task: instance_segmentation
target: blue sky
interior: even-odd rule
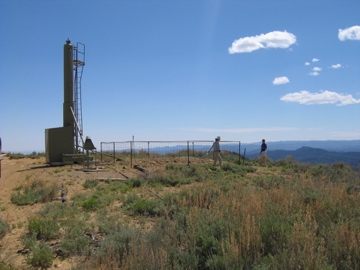
[[[63,126],[63,46],[68,37],[74,45],[79,41],[85,44],[86,56],[82,84],[82,109],[84,136],[90,136],[97,148],[104,141],[144,140],[212,140],[219,135],[225,140],[234,140],[246,143],[260,142],[263,137],[268,141],[309,140],[351,140],[360,138],[359,110],[360,106],[360,0],[323,1],[305,0],[252,1],[232,0],[185,0],[181,1],[161,0],[72,1],[68,0],[0,0],[0,136],[2,140],[2,150],[6,152],[45,151],[44,129]]]

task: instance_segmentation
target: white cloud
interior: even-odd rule
[[[270,48],[287,48],[296,42],[296,36],[292,34],[285,31],[281,32],[282,31],[274,31],[268,33],[255,36],[246,37],[235,40],[232,45],[228,50],[230,54],[241,53],[246,53],[254,51],[259,49]]]
[[[319,59],[315,58],[314,59],[313,57],[312,62],[316,62],[321,61]]]
[[[272,83],[275,85],[285,84],[289,83],[289,79],[287,77],[283,76],[282,77],[278,77],[274,79]]]
[[[311,64],[309,62],[305,62],[305,66],[309,66]]]
[[[332,70],[333,69],[337,69],[342,67],[342,65],[340,64],[335,64],[331,65]]]
[[[308,74],[311,76],[318,76],[320,71],[323,69],[319,67],[315,67],[311,70],[313,71]]]
[[[337,106],[341,106],[353,104],[360,104],[360,99],[356,99],[351,95],[346,95],[333,92],[327,90],[316,93],[311,93],[305,90],[302,91],[288,94],[282,96],[280,100],[290,102],[297,102],[301,104],[309,105],[316,104],[336,104]]]
[[[340,29],[339,28],[338,37],[340,41],[351,40],[360,40],[360,26],[356,25],[345,29]]]

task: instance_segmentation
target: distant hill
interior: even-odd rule
[[[337,162],[343,162],[348,164],[356,168],[360,165],[360,152],[342,152],[330,151],[322,149],[304,146],[300,148],[295,150],[268,150],[267,156],[274,161],[284,159],[290,156],[296,160],[307,163],[316,164],[331,164]],[[255,153],[251,153],[245,157],[249,158],[253,158],[260,155],[259,153],[253,154]]]
[[[360,140],[332,140],[318,141],[315,140],[311,141],[285,141],[267,142],[268,150],[296,150],[302,147],[308,147],[327,150],[329,151],[342,152],[360,152]],[[254,154],[258,154],[260,148],[261,142],[257,143],[241,143],[242,152],[246,147],[246,153],[251,154],[254,150]]]

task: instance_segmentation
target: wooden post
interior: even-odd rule
[[[66,200],[66,189],[64,183],[62,183],[62,184],[61,199],[62,203],[66,202],[67,198]]]

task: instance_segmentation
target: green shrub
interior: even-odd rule
[[[77,208],[70,204],[58,203],[54,204],[45,204],[43,208],[39,211],[36,213],[40,216],[44,218],[56,220],[57,219],[62,219],[62,218],[76,215],[79,212]]]
[[[221,246],[219,240],[217,239],[212,235],[205,234],[203,233],[199,233],[196,237],[196,255],[199,259],[198,264],[198,269],[207,269],[209,262],[214,255],[220,255],[221,253]]]
[[[30,234],[36,236],[37,239],[46,241],[48,240],[55,239],[59,237],[59,229],[60,229],[56,221],[57,220],[39,218],[37,217],[33,217],[28,220],[28,229]]]
[[[224,171],[225,171],[238,174],[242,176],[244,176],[246,173],[246,169],[243,167],[238,165],[234,165],[230,163],[226,163],[222,165],[221,169]]]
[[[28,234],[26,234],[21,237],[21,242],[24,247],[24,248],[29,249],[31,250],[37,243],[36,235]]]
[[[83,213],[80,212],[76,213],[71,213],[67,218],[60,221],[60,225],[62,233],[61,243],[59,248],[57,252],[58,255],[63,257],[76,256],[88,256],[90,252],[90,247],[89,245],[91,241],[90,237],[85,235],[84,232],[93,231],[92,225],[89,221],[90,215],[87,214],[87,212]]]
[[[89,211],[94,211],[99,209],[105,207],[109,206],[115,199],[116,195],[112,194],[105,186],[101,185],[100,184],[99,189],[86,193],[80,193],[75,195],[71,198],[76,206],[80,207],[84,210]]]
[[[15,153],[7,153],[7,155],[9,158],[10,159],[21,159],[26,158],[37,159],[45,156],[45,154],[44,152],[40,153],[40,152],[38,153],[34,151],[35,152],[33,152],[29,154]]]
[[[133,179],[132,182],[131,186],[134,188],[137,187],[141,187],[142,181],[139,179]]]
[[[39,244],[35,246],[32,250],[32,257],[27,258],[27,263],[34,267],[38,267],[42,269],[46,269],[50,267],[51,267],[53,260],[53,255],[51,250],[44,242],[40,242]]]
[[[261,222],[261,236],[263,248],[264,255],[275,254],[286,248],[290,234],[292,230],[292,225],[287,217],[281,217],[276,214],[268,214]]]
[[[63,240],[60,245],[59,253],[62,257],[77,256],[86,256],[90,255],[90,249],[89,245],[91,241],[89,237],[82,235],[75,238],[68,238]]]
[[[32,205],[36,203],[43,203],[51,201],[55,196],[60,189],[56,184],[46,184],[42,181],[36,181],[33,182],[28,186],[21,188],[15,193],[11,194],[11,201],[12,203],[20,206],[25,205]]]
[[[104,258],[109,257],[109,253],[111,253],[116,261],[118,262],[120,267],[123,261],[127,254],[129,254],[132,250],[136,250],[136,246],[140,244],[141,235],[139,230],[126,227],[121,224],[117,224],[117,225],[112,232],[108,234],[102,242],[98,255],[101,259],[102,256]],[[133,245],[130,244],[133,243]]]
[[[0,217],[0,239],[2,239],[6,234],[7,233],[10,231],[10,227],[8,223]]]
[[[257,168],[250,166],[249,167],[245,167],[246,172],[249,173],[255,173],[257,170]]]
[[[89,198],[82,202],[81,206],[86,210],[92,211],[96,210],[99,206],[100,205],[100,201],[94,198]]]
[[[97,221],[96,221],[100,232],[107,234],[108,234],[115,230],[120,219],[120,213],[116,213],[115,215],[108,215],[106,209],[102,209],[98,212]]]
[[[134,203],[139,200],[140,200],[139,194],[138,196],[136,193],[131,193],[129,194],[125,197],[125,198],[123,202],[124,205],[129,205]]]
[[[132,183],[131,180],[126,180],[128,181],[109,181],[108,190],[112,192],[115,192],[120,191],[121,193],[125,193],[131,190],[132,189],[131,187]]]
[[[83,187],[87,189],[96,187],[98,185],[99,181],[100,180],[94,179],[87,179],[83,185]]]
[[[148,179],[148,182],[150,185],[154,185],[158,183],[164,186],[178,186],[176,185],[180,184],[181,180],[179,176],[174,176],[168,175],[170,176],[159,176]]]
[[[16,268],[11,264],[7,263],[3,261],[0,261],[0,269],[3,270],[16,270]]]
[[[162,207],[158,201],[142,199],[141,199],[130,205],[128,209],[132,211],[135,214],[141,215],[145,215],[154,216],[159,215],[162,210]]]
[[[174,170],[178,167],[174,166],[176,165],[172,163],[168,163],[167,165],[166,163],[165,169],[169,171],[172,170]]]

